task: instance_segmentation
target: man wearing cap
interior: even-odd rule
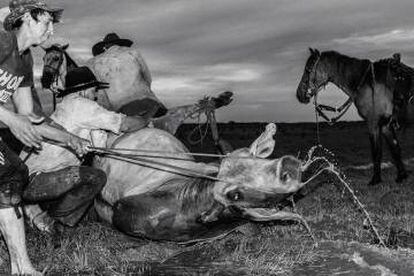
[[[80,165],[81,161],[69,150],[50,144],[45,143],[37,154],[30,155],[26,162],[32,179],[24,193],[23,197],[26,202],[39,203],[42,208],[36,205],[25,206],[25,210],[32,223],[40,230],[47,231],[52,231],[50,226],[53,221],[69,226],[75,226],[106,182],[105,176],[97,169]],[[108,83],[99,82],[88,67],[84,66],[68,71],[65,79],[66,89],[60,91],[58,97],[64,97],[50,118],[70,132],[78,136],[91,141],[95,146],[106,147],[106,132],[118,134],[135,131],[146,127],[148,121],[138,116],[128,116],[108,110],[101,106],[95,101],[99,90],[108,88]],[[25,158],[28,153],[24,151],[20,157]]]
[[[39,148],[42,140],[49,139],[71,148],[79,155],[86,153],[89,142],[52,126],[44,122],[42,117],[39,117],[33,113],[33,101],[31,91],[33,84],[33,61],[30,48],[39,45],[48,39],[53,32],[53,23],[58,22],[63,9],[56,9],[48,7],[43,0],[12,0],[9,4],[9,13],[3,21],[4,31],[0,30],[0,121],[7,125],[15,136],[28,147]],[[12,150],[0,139],[0,228],[7,245],[10,256],[11,266],[11,274],[41,275],[33,267],[27,254],[24,227],[20,205],[22,190],[28,181],[27,167]],[[12,97],[17,113],[10,111],[4,107],[4,103],[8,102]]]

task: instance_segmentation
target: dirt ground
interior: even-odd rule
[[[319,142],[333,153],[338,165],[358,198],[364,205],[387,248],[380,247],[366,217],[345,187],[331,175],[324,175],[318,181],[318,185],[304,197],[295,201],[288,209],[294,209],[304,216],[317,240],[317,246],[304,227],[295,223],[280,223],[250,224],[222,239],[199,244],[184,245],[168,242],[157,242],[127,237],[108,226],[97,221],[92,210],[76,228],[66,229],[60,239],[60,247],[56,248],[49,237],[27,226],[29,255],[38,269],[46,269],[47,275],[335,275],[414,275],[414,126],[399,134],[403,150],[403,157],[411,173],[408,179],[402,183],[395,183],[395,169],[391,165],[388,150],[384,147],[383,182],[375,187],[367,186],[371,175],[369,142],[365,125],[361,122],[348,123],[339,123],[334,126],[320,125]],[[288,154],[303,158],[311,147],[318,143],[315,124],[279,124],[273,158]],[[230,123],[219,125],[219,134],[236,148],[248,146],[265,128],[265,123]],[[206,138],[202,144],[192,145],[188,140],[199,140],[194,136],[188,139],[195,125],[185,125],[180,128],[178,136],[193,152],[214,153],[214,147],[210,139]],[[7,275],[9,264],[6,247],[1,243],[0,271]],[[205,159],[208,163],[214,159]]]

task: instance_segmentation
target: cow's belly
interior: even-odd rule
[[[171,179],[183,177],[174,173],[176,170],[160,164],[142,163],[133,163],[108,157],[100,158],[95,162],[95,166],[103,170],[107,175],[107,182],[102,191],[102,198],[110,204],[113,204],[120,199],[128,196],[141,194],[154,189]],[[149,128],[123,135],[116,140],[111,148],[121,148],[157,151],[160,153],[147,153],[151,155],[162,156],[167,156],[166,152],[171,152],[178,153],[170,156],[178,157],[186,160],[181,160],[161,158],[144,158],[147,160],[159,163],[181,167],[187,167],[186,163],[193,161],[193,158],[184,154],[178,154],[188,152],[188,150],[180,141],[170,134],[158,129]],[[139,154],[144,154],[140,151]]]

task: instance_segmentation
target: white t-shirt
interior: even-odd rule
[[[106,135],[107,130],[119,135],[122,122],[125,115],[108,110],[91,100],[82,97],[77,94],[67,95],[58,106],[50,118],[65,128],[68,132],[90,141],[96,146],[104,147],[107,141],[102,141]],[[43,142],[41,150],[31,154],[26,162],[25,162],[29,169],[29,174],[40,172],[46,172],[55,171],[70,166],[78,166],[81,162],[74,153],[67,149],[50,143]],[[28,152],[24,150],[19,156],[23,159],[27,156]],[[96,141],[101,142],[97,146]]]

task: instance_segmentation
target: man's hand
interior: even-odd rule
[[[29,147],[41,148],[42,136],[35,128],[28,116],[16,114],[13,118],[8,125],[11,131],[16,137],[18,139],[24,144]]]
[[[68,146],[74,150],[78,156],[82,157],[84,155],[90,151],[89,146],[90,148],[91,144],[90,141],[86,140],[74,135],[71,135],[68,142]]]

